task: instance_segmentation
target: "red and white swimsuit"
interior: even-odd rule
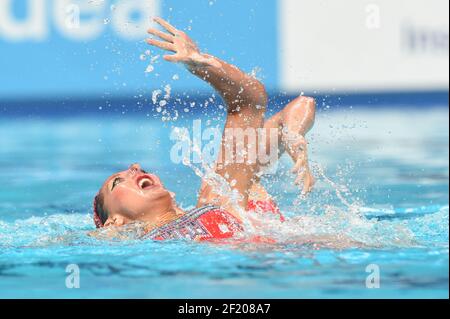
[[[209,205],[203,207],[194,209],[188,212],[180,218],[170,223],[153,230],[144,236],[145,238],[157,240],[184,239],[202,241],[228,239],[243,231],[243,227],[240,221],[230,213],[214,205]],[[279,215],[280,220],[284,222],[284,218],[281,214],[275,203],[271,201],[250,201],[248,206],[249,210],[253,210],[265,213],[273,213]]]

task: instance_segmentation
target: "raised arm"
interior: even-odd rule
[[[178,30],[167,22],[160,18],[155,18],[156,22],[166,29],[168,33],[163,32],[153,28],[148,31],[151,34],[160,38],[162,40],[150,39],[146,40],[149,44],[174,53],[173,55],[164,55],[166,61],[183,63],[188,69],[193,74],[212,85],[216,91],[220,93],[227,105],[229,113],[242,112],[253,114],[264,114],[267,98],[264,87],[259,81],[245,73],[238,68],[223,61],[216,57],[207,54],[201,53],[194,41],[182,31]]]
[[[263,128],[264,124],[264,117],[267,101],[267,95],[264,87],[259,81],[243,72],[237,68],[213,56],[201,53],[195,43],[184,33],[160,18],[155,19],[168,33],[150,28],[149,33],[161,39],[147,39],[149,44],[174,53],[170,55],[165,55],[164,59],[171,62],[179,62],[184,64],[191,73],[211,84],[222,97],[226,103],[228,112],[225,129],[234,129],[238,128],[243,130]],[[242,198],[238,202],[241,209],[246,209],[248,201],[248,194],[255,175],[258,170],[258,162],[249,161],[250,156],[249,152],[239,152],[234,138],[229,138],[224,134],[218,160],[215,166],[216,173],[222,176],[234,190],[238,191]],[[221,197],[208,183],[203,183],[200,192],[198,206],[206,204],[218,204],[239,216],[238,211],[233,207],[228,205],[230,199]],[[228,154],[233,153],[233,160],[228,160],[223,160],[224,154]],[[253,143],[248,139],[244,139],[243,149],[248,149],[249,143]],[[235,161],[237,152],[243,157],[240,161]]]

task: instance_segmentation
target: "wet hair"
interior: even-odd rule
[[[96,227],[99,228],[103,227],[106,222],[108,218],[108,213],[104,207],[104,200],[103,195],[104,194],[100,193],[99,194],[95,196],[93,205],[94,215],[93,217]]]

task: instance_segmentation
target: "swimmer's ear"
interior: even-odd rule
[[[105,227],[109,227],[114,225],[114,222],[112,218],[110,217],[105,221],[104,226]]]
[[[122,216],[118,215],[113,217],[109,216],[104,225],[104,227],[115,226],[117,227],[125,225],[125,220]]]

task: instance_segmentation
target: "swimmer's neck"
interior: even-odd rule
[[[148,222],[145,228],[145,232],[149,232],[155,229],[163,226],[178,219],[184,215],[185,215],[185,212],[177,206],[174,206],[174,207],[170,209],[164,213],[160,214],[152,221]]]

